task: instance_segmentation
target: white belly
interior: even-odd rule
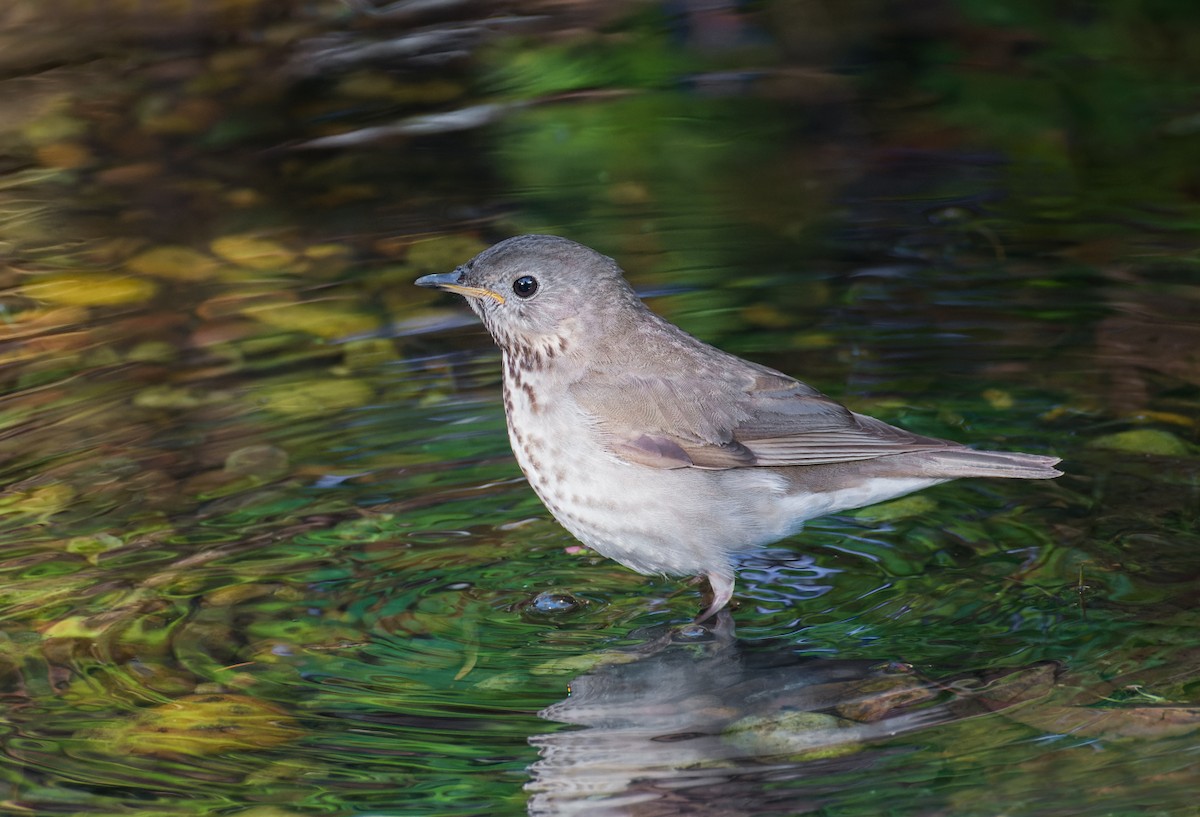
[[[769,469],[704,470],[692,468],[658,469],[621,460],[607,452],[598,434],[570,397],[555,398],[551,389],[536,389],[537,401],[530,400],[529,392],[506,378],[505,397],[510,441],[518,463],[536,493],[559,522],[587,546],[639,572],[678,575],[729,572],[732,554],[795,534],[807,519],[896,497],[943,480],[875,478],[853,488],[817,493],[788,493],[789,481]]]

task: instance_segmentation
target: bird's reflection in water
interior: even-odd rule
[[[797,813],[817,808],[838,783],[820,781],[874,765],[901,746],[859,752],[864,743],[995,710],[1044,694],[1052,686],[1056,668],[1046,664],[930,681],[903,664],[801,657],[736,640],[730,615],[724,611],[708,628],[695,625],[657,635],[631,653],[617,653],[571,683],[569,698],[540,712],[544,719],[585,728],[551,732],[531,738],[541,757],[531,768],[529,812],[533,816],[584,815],[591,817],[650,817],[656,815],[743,815]],[[782,781],[802,779],[804,786],[779,786]]]

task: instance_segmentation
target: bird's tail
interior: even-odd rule
[[[982,451],[957,448],[949,450],[921,452],[918,456],[925,460],[929,474],[949,479],[969,477],[1048,479],[1062,475],[1062,471],[1052,467],[1061,460],[1057,457],[1014,452]]]

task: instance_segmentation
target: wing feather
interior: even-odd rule
[[[572,385],[571,393],[609,441],[610,450],[618,457],[652,467],[722,469],[758,466],[792,466],[848,462],[934,449],[963,448],[958,443],[917,435],[852,411],[810,387],[776,371],[738,360],[736,367],[715,367],[707,371],[690,371],[667,377],[625,371],[614,375],[591,374]]]

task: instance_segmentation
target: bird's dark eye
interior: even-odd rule
[[[516,279],[513,284],[513,291],[518,297],[525,298],[532,297],[536,292],[538,288],[538,282],[533,276],[525,275]]]

